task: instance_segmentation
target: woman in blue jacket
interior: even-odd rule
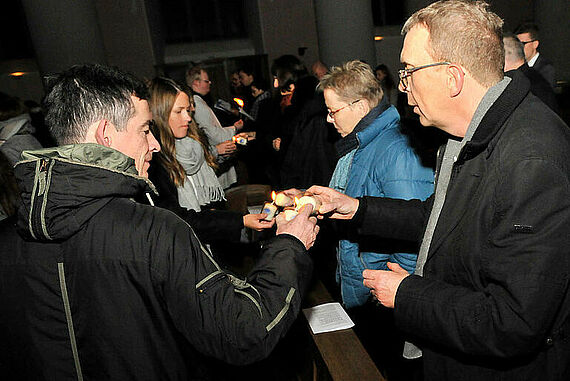
[[[320,86],[323,90],[328,111],[328,121],[334,125],[342,138],[337,145],[338,153],[340,157],[330,183],[331,187],[353,197],[370,196],[377,196],[404,199],[425,199],[433,193],[433,172],[431,168],[423,166],[418,155],[410,145],[407,137],[400,131],[400,117],[394,106],[390,105],[383,95],[380,84],[375,78],[369,65],[358,61],[351,61],[340,67],[336,67],[321,80]],[[369,289],[363,286],[362,271],[366,269],[387,269],[387,262],[395,262],[410,272],[414,272],[417,252],[400,252],[394,251],[408,244],[392,242],[364,242],[363,237],[353,236],[340,241],[338,255],[337,280],[340,281],[342,298],[346,307],[352,307],[364,304],[369,299]]]
[[[433,193],[434,179],[433,169],[423,165],[418,155],[411,146],[407,136],[400,131],[400,115],[384,96],[382,90],[369,65],[359,61],[350,61],[339,67],[335,67],[320,81],[328,111],[327,121],[332,123],[342,137],[336,146],[339,158],[329,186],[352,197],[376,196],[405,199],[426,199]],[[343,302],[349,310],[366,337],[373,341],[374,333],[383,332],[382,345],[387,347],[386,326],[377,316],[382,313],[374,305],[370,310],[370,290],[363,285],[363,269],[387,269],[387,262],[395,262],[410,272],[414,272],[417,255],[417,246],[408,242],[376,239],[361,236],[349,229],[341,229],[337,258],[337,277]],[[401,351],[392,348],[391,353],[395,358],[401,357]],[[403,340],[397,339],[398,343],[403,344]],[[354,308],[365,305],[364,309]]]

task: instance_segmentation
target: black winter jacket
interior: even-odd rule
[[[284,235],[271,239],[263,245],[261,258],[245,280],[239,279],[221,269],[187,224],[170,211],[137,203],[132,200],[139,192],[151,192],[151,182],[136,175],[133,160],[116,151],[94,144],[81,144],[37,151],[28,155],[29,159],[18,164],[15,169],[23,194],[18,220],[19,236],[12,224],[0,224],[0,343],[0,373],[3,379],[48,380],[126,380],[173,380],[208,379],[208,373],[203,366],[203,354],[235,364],[251,363],[268,355],[296,318],[304,292],[310,279],[312,264],[303,245],[295,237]]]
[[[529,92],[529,81],[519,73],[514,73],[512,81],[484,117],[470,142],[466,144],[455,163],[445,202],[435,230],[422,277],[413,275],[404,279],[397,290],[394,314],[396,323],[424,352],[425,380],[570,380],[570,130],[554,113]],[[361,221],[361,232],[397,238],[413,237],[421,241],[434,198],[423,201],[364,199],[356,219]]]

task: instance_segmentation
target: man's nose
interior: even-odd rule
[[[152,133],[153,132],[149,132],[148,136],[149,152],[159,152],[161,148],[160,145]]]

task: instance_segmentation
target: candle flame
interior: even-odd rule
[[[26,73],[22,72],[14,72],[10,73],[11,76],[16,77],[20,77],[24,75]]]
[[[276,192],[274,191],[272,191],[271,196],[272,200],[275,201],[276,197]]]
[[[241,107],[245,106],[244,105],[244,101],[242,99],[238,98],[233,98],[234,102],[236,102],[236,104],[237,104]]]

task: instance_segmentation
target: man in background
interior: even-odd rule
[[[536,24],[527,22],[520,25],[516,28],[515,33],[517,37],[524,46],[525,58],[529,67],[533,68],[539,72],[554,89],[555,84],[555,69],[553,64],[539,53],[538,49],[540,41],[539,34],[539,29]]]
[[[512,35],[505,35],[503,38],[505,53],[505,65],[504,70],[509,76],[512,75],[511,70],[517,70],[521,72],[529,79],[531,86],[531,92],[535,95],[556,112],[558,111],[556,96],[553,89],[543,76],[538,73],[535,69],[531,68],[525,63],[524,46],[517,38]]]

